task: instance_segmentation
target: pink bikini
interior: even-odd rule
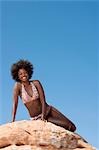
[[[33,82],[30,82],[31,86],[32,86],[33,96],[29,96],[25,89],[24,85],[22,83],[22,100],[24,104],[31,101],[35,100],[39,98],[39,94]]]
[[[24,85],[22,83],[22,100],[25,105],[26,103],[31,101],[36,100],[39,98],[39,94],[33,82],[30,82],[31,86],[32,86],[33,96],[29,96],[25,89]],[[34,117],[29,118],[32,120],[36,120],[41,119],[42,113]],[[46,111],[46,116],[48,116],[49,112],[50,114],[51,106],[49,106],[47,112]]]

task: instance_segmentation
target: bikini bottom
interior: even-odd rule
[[[48,105],[47,108],[45,116],[45,120],[47,120],[47,118],[50,113],[52,106]],[[31,117],[30,120],[41,120],[41,118],[42,114],[40,114],[34,117]]]
[[[34,117],[31,117],[30,120],[41,120],[41,115],[43,114],[40,114]]]

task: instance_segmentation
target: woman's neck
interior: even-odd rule
[[[25,86],[26,86],[30,85],[30,81],[22,81],[21,83]]]

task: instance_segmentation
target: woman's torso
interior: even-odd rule
[[[40,100],[39,92],[36,87],[33,81],[30,81],[31,89],[32,89],[32,93],[28,90],[30,89],[26,89],[26,88],[22,83],[20,86],[20,96],[24,104],[27,108],[31,117],[34,117],[38,115],[42,112],[42,106]],[[31,95],[29,95],[30,92]]]

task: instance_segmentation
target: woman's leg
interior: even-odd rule
[[[67,130],[74,132],[76,129],[75,125],[66,117],[60,112],[55,108],[53,107],[52,106],[49,114],[47,117],[47,120],[50,122],[60,126],[66,129]]]

